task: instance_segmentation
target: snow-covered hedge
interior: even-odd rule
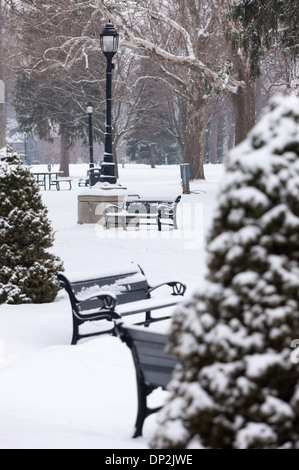
[[[37,303],[50,302],[54,300],[59,289],[57,278],[57,272],[62,269],[61,261],[46,250],[52,246],[53,240],[53,234],[50,223],[47,217],[47,210],[43,205],[39,189],[28,167],[13,149],[9,148],[1,150],[0,161],[0,303]]]
[[[299,338],[299,100],[294,97],[274,97],[265,112],[246,140],[231,152],[227,165],[226,175],[220,189],[218,206],[208,240],[208,274],[205,286],[176,312],[172,327],[169,350],[180,359],[181,364],[172,381],[170,399],[160,415],[160,427],[152,443],[153,447],[178,448],[193,447],[222,448],[299,448],[299,365],[291,362],[291,341]]]

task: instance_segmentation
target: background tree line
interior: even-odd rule
[[[42,139],[50,140],[55,134],[61,137],[61,169],[67,173],[71,149],[76,141],[85,142],[87,133],[86,104],[90,99],[94,105],[95,138],[100,142],[104,137],[105,79],[105,59],[100,50],[99,34],[110,17],[121,34],[121,46],[116,59],[117,66],[114,76],[114,148],[115,160],[121,144],[132,159],[174,163],[183,160],[190,163],[192,177],[204,178],[203,163],[221,161],[227,150],[244,139],[270,96],[279,91],[288,93],[296,92],[298,59],[298,6],[295,0],[248,1],[200,0],[142,0],[138,2],[98,0],[75,1],[65,0],[38,2],[30,0],[4,2],[5,18],[3,22],[5,41],[4,48],[7,80],[11,81],[11,98],[14,104],[20,129],[26,132],[33,132]]]

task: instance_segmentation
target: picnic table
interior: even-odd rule
[[[56,181],[54,182],[51,180],[56,180],[65,173],[62,171],[45,171],[43,172],[32,172],[36,179],[37,184],[47,190],[47,178],[48,180],[48,189],[50,190],[52,186],[58,187],[57,186]]]

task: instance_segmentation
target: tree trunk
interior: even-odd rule
[[[0,1],[0,149],[6,146],[6,127],[5,104],[5,86],[4,82],[3,49],[3,32],[2,27],[3,29],[2,6],[2,1]]]
[[[262,81],[261,77],[259,77],[256,79],[255,90],[255,97],[256,111],[256,115],[258,116],[264,106],[262,88]]]
[[[188,121],[186,134],[185,138],[184,155],[183,159],[185,163],[189,163],[190,167],[191,179],[205,179],[203,166],[204,160],[205,141],[207,121],[207,111],[208,101],[202,98],[201,91],[197,90],[193,95],[193,100],[190,99],[188,105]]]
[[[234,112],[232,108],[231,110],[228,114],[228,142],[227,147],[228,145],[228,151],[232,149],[234,146],[235,136],[234,127]]]
[[[6,124],[5,107],[5,103],[1,101],[0,102],[0,149],[6,146]],[[1,87],[3,87],[3,94],[4,92],[4,83],[0,78],[0,98],[1,96]]]
[[[155,169],[156,168],[155,161],[154,144],[152,144],[148,147],[150,147],[150,156],[151,164],[151,168]]]
[[[213,164],[217,164],[217,149],[218,129],[218,120],[219,120],[218,116],[214,116],[212,120],[211,119],[210,134],[210,143],[209,147],[210,151],[210,163]]]
[[[222,116],[220,116],[218,121],[217,140],[217,163],[223,163],[223,159],[224,141],[224,121]]]
[[[64,176],[69,176],[69,172],[70,154],[70,146],[68,134],[65,131],[63,126],[61,126],[61,142],[60,163],[60,171],[64,171]]]
[[[231,94],[231,100],[233,104],[235,116],[235,145],[237,145],[245,139],[255,123],[255,81],[250,79],[249,76],[237,77],[245,81],[245,87],[239,87],[237,94]],[[242,75],[246,75],[244,72]]]

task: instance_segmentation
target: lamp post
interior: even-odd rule
[[[106,116],[105,139],[105,147],[104,160],[101,166],[101,173],[100,182],[108,182],[112,184],[116,183],[117,179],[115,175],[115,165],[113,161],[112,136],[112,119],[111,115],[112,107],[112,70],[114,69],[114,65],[112,62],[113,57],[117,52],[118,49],[119,35],[110,20],[100,35],[101,49],[107,60],[106,83]]]
[[[24,154],[25,162],[28,163],[27,147],[27,135],[28,134],[24,133]]]
[[[91,102],[88,102],[87,106],[86,111],[88,115],[89,133],[89,160],[90,158],[89,165],[89,185],[92,186],[95,184],[94,178],[93,167],[94,169],[93,150],[93,132],[92,123],[93,107]]]

